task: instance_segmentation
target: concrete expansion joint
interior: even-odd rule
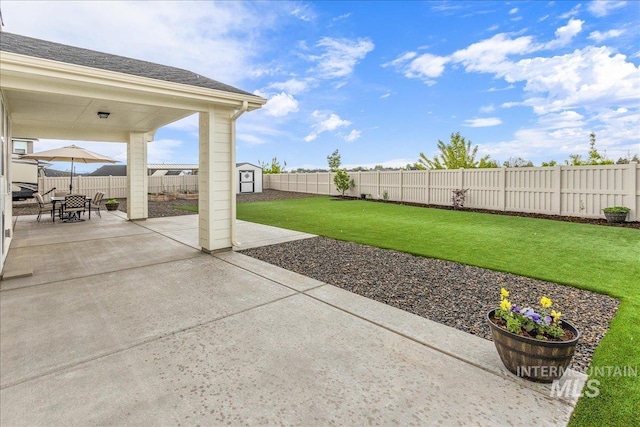
[[[119,268],[115,270],[80,276],[72,277],[72,280],[89,278],[101,276],[127,271],[167,264],[169,262],[176,262],[198,258],[202,254],[198,253],[194,253],[194,255],[179,259],[168,261],[160,261],[142,266],[135,266],[123,268]],[[16,288],[6,289],[0,289],[0,293],[15,291],[26,289],[68,281],[69,277],[63,279],[29,285],[21,286]]]

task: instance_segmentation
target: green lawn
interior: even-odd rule
[[[413,207],[356,200],[333,200],[327,197],[237,204],[237,219],[276,226],[379,247],[393,249],[423,256],[444,259],[569,285],[610,295],[622,301],[609,331],[596,350],[591,367],[614,366],[640,368],[640,231],[634,229],[598,226],[547,220]],[[594,398],[580,398],[571,426],[640,425],[640,377],[593,377],[600,381],[600,395]]]

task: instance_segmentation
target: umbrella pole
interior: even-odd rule
[[[69,194],[72,194],[73,178],[73,166],[74,160],[72,157],[71,166],[71,179],[69,189]]]

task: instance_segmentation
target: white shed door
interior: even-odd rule
[[[256,171],[250,170],[242,170],[238,173],[240,173],[240,193],[251,193],[255,192],[255,187],[254,172]]]

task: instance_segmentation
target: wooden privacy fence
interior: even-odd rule
[[[466,169],[448,170],[350,172],[349,176],[354,179],[355,186],[345,194],[352,196],[366,194],[373,199],[383,199],[386,192],[388,200],[438,205],[451,205],[452,189],[468,189],[465,206],[471,208],[582,217],[603,217],[602,209],[609,206],[625,206],[631,209],[627,220],[632,221],[640,220],[640,165],[632,163],[625,165],[533,167],[527,168]],[[333,183],[333,173],[292,173],[264,175],[263,188],[326,195],[340,195]]]
[[[73,190],[74,194],[84,194],[88,196],[92,196],[98,191],[105,193],[105,198],[127,198],[127,176],[121,176],[87,177],[79,176],[73,178]],[[178,176],[148,176],[148,193],[171,192],[185,191],[194,192],[198,192],[198,175],[182,175]],[[69,177],[40,177],[38,183],[40,192],[44,193],[55,187],[59,190],[68,190],[70,179]]]

